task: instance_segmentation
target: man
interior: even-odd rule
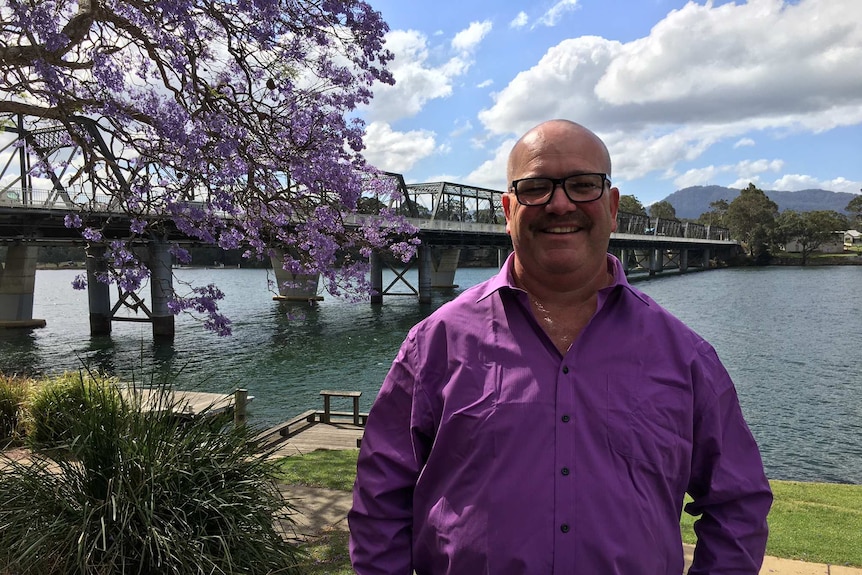
[[[758,574],[767,538],[766,518],[772,499],[756,444],[742,416],[733,384],[711,346],[645,295],[628,285],[620,262],[606,251],[615,226],[620,191],[610,184],[611,163],[606,147],[596,135],[576,123],[554,119],[531,130],[513,147],[508,164],[509,191],[502,199],[514,252],[497,276],[468,290],[412,329],[401,347],[371,411],[360,451],[350,524],[352,561],[358,575],[524,574],[681,574],[684,568],[679,522],[686,491],[694,498],[685,510],[697,516],[698,542],[690,574]]]

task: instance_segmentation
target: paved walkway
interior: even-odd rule
[[[295,486],[285,486],[284,491],[297,510],[295,531],[298,538],[306,539],[326,529],[348,530],[346,516],[352,504],[352,497],[350,493],[336,490]],[[806,562],[770,557],[766,557],[759,575],[862,575],[862,569]],[[686,560],[686,572],[689,567],[694,547],[687,544],[684,549]]]

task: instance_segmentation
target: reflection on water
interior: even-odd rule
[[[770,477],[862,483],[862,363],[856,359],[862,346],[862,332],[857,325],[862,313],[861,298],[846,297],[862,279],[862,268],[855,267],[736,269],[689,276],[646,283],[639,286],[701,333],[714,345],[734,380],[745,415],[761,447]]]
[[[39,352],[36,330],[8,330],[0,329],[0,356],[2,363],[2,370],[7,373],[15,373],[25,375],[37,374],[41,359]]]
[[[200,322],[188,317],[177,317],[175,341],[153,341],[149,324],[115,322],[111,336],[89,337],[86,293],[69,288],[75,270],[38,271],[34,315],[47,320],[46,328],[29,331],[0,331],[0,371],[38,375],[83,367],[146,383],[170,379],[182,387],[225,392],[244,386],[255,399],[250,405],[251,421],[263,425],[274,424],[320,404],[319,389],[344,388],[362,390],[361,409],[368,410],[408,328],[457,292],[490,276],[494,270],[459,269],[455,280],[462,288],[436,294],[433,304],[420,307],[412,297],[386,297],[383,307],[328,298],[318,306],[273,302],[265,270],[221,270],[181,269],[182,279],[197,284],[215,282],[227,294],[221,307],[234,322],[234,335],[225,339],[202,331]],[[769,476],[774,478],[862,483],[862,363],[857,359],[862,348],[862,332],[857,325],[862,313],[862,298],[847,297],[862,283],[862,267],[735,269],[654,279],[636,284],[707,338],[715,347],[735,381],[743,409],[763,453]]]

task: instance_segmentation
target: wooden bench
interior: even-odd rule
[[[361,416],[359,412],[359,399],[362,393],[361,391],[343,391],[323,390],[319,394],[323,397],[324,403],[324,409],[322,421],[327,424],[331,423],[331,416],[333,413],[331,410],[331,397],[353,398],[352,411],[353,423],[358,426],[361,425]]]

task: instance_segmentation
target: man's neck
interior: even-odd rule
[[[555,281],[546,282],[538,281],[526,274],[516,262],[511,272],[516,285],[527,291],[531,310],[535,319],[548,336],[561,355],[564,356],[594,315],[597,305],[599,290],[613,283],[613,275],[605,266],[587,275],[585,279],[566,277],[554,278]]]
[[[582,270],[581,273],[556,276],[548,278],[537,278],[526,273],[516,257],[513,261],[512,274],[515,285],[527,291],[533,299],[546,305],[558,308],[574,308],[586,305],[594,305],[597,294],[599,290],[612,284],[614,277],[606,262],[592,270]]]

